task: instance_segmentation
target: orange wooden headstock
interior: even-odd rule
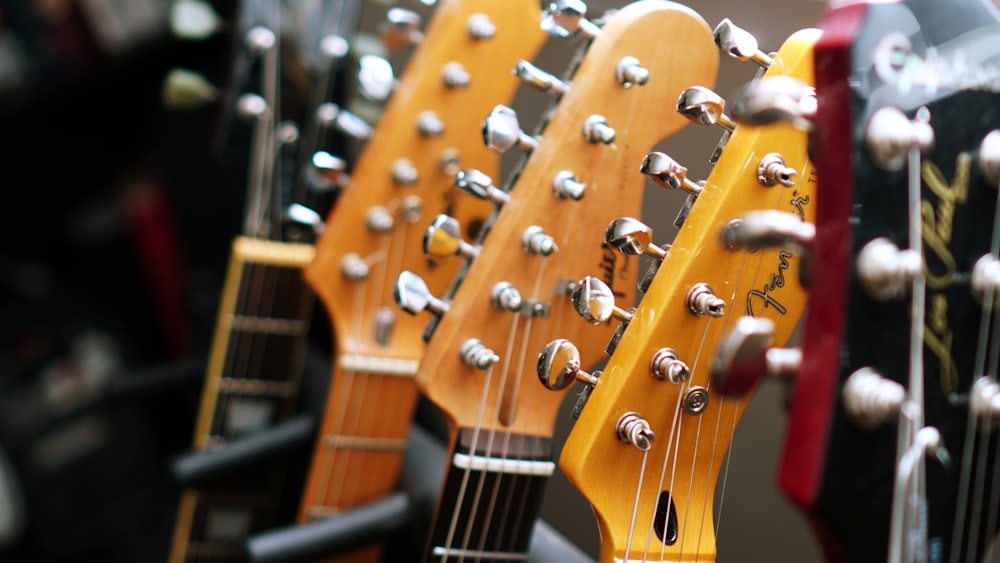
[[[729,443],[745,404],[720,395],[709,379],[709,368],[718,343],[732,321],[745,314],[769,318],[776,323],[775,340],[786,341],[805,306],[806,294],[797,281],[799,257],[785,250],[746,251],[727,248],[722,235],[732,220],[751,210],[770,209],[796,213],[805,221],[811,221],[814,173],[806,155],[806,134],[786,125],[763,128],[737,126],[670,248],[564,446],[559,467],[592,504],[601,526],[601,562],[628,560],[714,561],[715,545],[713,503],[717,478],[726,461]],[[793,34],[777,54],[766,75],[788,75],[812,83],[812,46],[819,34],[812,29]],[[798,172],[793,186],[764,186],[758,179],[758,165],[768,153],[777,153]],[[699,316],[693,295],[707,286],[720,302]],[[644,423],[649,425],[646,431],[628,435]],[[672,356],[684,364],[669,363]]]

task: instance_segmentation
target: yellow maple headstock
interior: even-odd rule
[[[530,435],[551,435],[555,414],[564,395],[548,391],[539,384],[535,369],[538,349],[558,335],[571,337],[583,344],[585,363],[598,362],[615,326],[592,326],[579,318],[564,287],[599,269],[621,301],[632,303],[638,264],[634,258],[620,257],[603,244],[603,226],[620,214],[636,214],[640,211],[644,178],[637,172],[643,157],[657,142],[681,129],[688,122],[674,111],[673,104],[682,89],[693,83],[713,84],[719,59],[708,25],[690,8],[660,0],[643,0],[616,11],[593,42],[546,126],[538,146],[532,151],[504,205],[433,336],[416,380],[425,394],[446,412],[454,426],[497,428]],[[545,315],[533,316],[496,309],[489,299],[498,282],[508,282],[520,293],[526,311],[534,302],[547,308]],[[462,344],[475,337],[499,356],[489,375],[462,362]],[[626,87],[616,79],[616,67],[624,57],[634,57],[649,73],[648,83]],[[534,226],[551,236],[558,247],[549,257],[522,251],[524,232]],[[587,142],[583,134],[584,123],[593,115],[601,115],[617,135],[612,144]],[[581,200],[554,196],[553,181],[565,170],[587,186]],[[668,37],[676,49],[649,40],[653,37]]]
[[[745,404],[718,394],[708,376],[717,345],[733,321],[746,314],[768,317],[775,322],[775,341],[784,342],[792,332],[805,305],[806,293],[798,283],[799,257],[785,250],[729,250],[721,237],[729,222],[749,211],[771,209],[797,213],[805,221],[812,221],[815,175],[807,156],[806,135],[787,124],[768,127],[737,127],[678,234],[566,442],[559,464],[565,475],[593,505],[601,526],[601,562],[628,560],[715,561],[715,515],[713,507],[717,477],[725,465],[731,437]],[[819,34],[814,29],[795,33],[782,47],[765,75],[788,75],[813,84],[812,47]],[[767,153],[779,153],[798,173],[794,187],[764,187],[757,179],[758,164]],[[696,284],[707,284],[726,305],[720,317],[694,315],[688,308],[689,293]],[[617,428],[633,412],[648,423],[655,438],[647,452],[620,440]],[[652,376],[651,361],[663,348],[670,348],[687,367],[687,379],[678,383]],[[672,525],[677,533],[673,542],[659,539],[669,538]]]
[[[393,283],[401,270],[419,271],[433,291],[443,291],[455,274],[458,264],[431,265],[420,250],[424,223],[437,214],[447,212],[474,228],[492,212],[488,204],[468,198],[454,198],[452,176],[459,167],[479,168],[490,173],[498,170],[499,157],[477,142],[481,117],[495,104],[512,99],[518,80],[509,73],[517,58],[532,58],[546,38],[539,28],[540,12],[537,0],[446,0],[439,2],[423,40],[414,53],[383,114],[375,134],[358,161],[350,183],[329,218],[327,230],[317,243],[316,259],[305,271],[306,277],[328,309],[338,338],[338,353],[371,354],[412,359],[419,359],[425,346],[419,336],[424,325],[421,320],[397,313],[392,298]],[[352,279],[344,274],[345,259],[359,257],[367,268],[365,279]],[[422,135],[417,124],[429,116],[431,111],[444,126],[439,135]],[[376,313],[382,309],[396,315],[387,336],[376,335]],[[477,39],[470,30],[470,18],[482,25],[484,15],[496,28],[492,37]],[[459,88],[446,86],[443,74],[460,69],[468,74],[468,84]],[[392,224],[381,232],[372,231],[369,221]]]

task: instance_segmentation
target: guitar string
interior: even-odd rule
[[[664,455],[664,462],[661,467],[660,477],[656,490],[659,491],[663,490],[663,483],[666,476],[667,460],[670,456],[670,452],[673,447],[675,438],[679,437],[679,428],[682,410],[681,406],[683,397],[690,386],[690,379],[681,383],[680,391],[677,395],[677,400],[673,412],[670,431],[668,434],[668,439]],[[647,560],[654,529],[653,525],[650,525],[647,532],[647,536],[642,559],[643,561]],[[639,481],[639,486],[641,489],[642,481],[642,473],[644,470],[646,461],[645,459],[647,451],[643,453],[643,468],[640,472]],[[634,507],[632,520],[630,524],[629,539],[630,541],[635,523],[635,509]],[[629,558],[629,549],[626,548],[625,557]],[[653,522],[655,522],[656,515],[654,507]],[[671,496],[668,494],[668,506],[671,501]],[[636,507],[637,509],[638,500],[636,500]]]
[[[972,459],[977,449],[980,453],[975,468],[975,484],[972,497],[973,501],[972,514],[966,547],[968,561],[974,558],[978,541],[981,509],[984,498],[985,478],[987,473],[988,445],[991,432],[985,431],[991,427],[992,419],[988,410],[982,420],[973,412],[970,405],[966,437],[966,447],[963,453],[963,465],[973,466]],[[993,315],[993,309],[989,305],[993,298],[993,288],[988,284],[983,304],[983,311],[981,317],[980,340],[981,349],[977,349],[977,362],[976,371],[973,375],[974,380],[980,377],[996,377],[1000,355],[999,344],[996,335],[1000,334],[1000,315]],[[995,208],[994,226],[990,251],[994,257],[1000,255],[1000,197]],[[982,329],[992,315],[994,338],[989,347],[988,356],[985,349],[990,329]],[[988,357],[989,365],[988,369],[980,369],[979,362],[982,357],[984,365]],[[965,500],[960,496],[961,515],[964,519]],[[988,527],[985,535],[987,543],[992,535]],[[978,448],[972,444],[977,441],[978,433]],[[978,431],[981,422],[983,431]]]
[[[926,311],[926,279],[921,269],[912,282],[910,355],[909,399],[917,406],[917,416],[912,415],[906,448],[910,448],[915,432],[924,426],[925,407],[924,396],[924,366],[923,355],[924,327]],[[917,251],[923,260],[921,194],[922,190],[921,175],[922,158],[919,148],[910,149],[908,168],[909,247]],[[915,470],[914,480],[912,488],[920,502],[926,502],[926,474],[922,463]],[[921,513],[927,509],[915,502],[911,509],[910,517],[921,534],[920,539],[925,546],[927,541],[926,521],[921,517]],[[924,560],[923,554],[919,553],[915,556],[919,562]]]

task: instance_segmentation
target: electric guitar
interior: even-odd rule
[[[459,185],[501,207],[481,245],[450,236],[447,217],[436,219],[428,229],[425,248],[440,259],[451,249],[472,262],[447,300],[429,293],[417,277],[408,272],[397,280],[397,299],[404,310],[415,314],[426,307],[441,316],[431,324],[433,334],[416,379],[423,393],[442,409],[449,423],[450,445],[444,484],[425,552],[426,562],[524,560],[547,479],[555,470],[551,441],[556,412],[565,395],[549,393],[535,383],[536,350],[559,334],[585,343],[579,363],[596,363],[615,328],[605,323],[612,310],[601,312],[593,327],[575,320],[573,293],[582,276],[597,269],[609,292],[626,301],[633,300],[639,260],[617,255],[603,240],[601,226],[619,214],[637,214],[641,207],[643,178],[636,172],[650,146],[681,129],[687,122],[668,107],[688,84],[713,84],[719,59],[707,24],[690,8],[660,0],[642,0],[619,9],[599,28],[575,2],[553,2],[542,23],[556,35],[581,34],[593,40],[569,80],[564,80],[520,62],[515,70],[531,83],[560,97],[539,139],[522,132],[510,108],[494,108],[484,123],[484,140],[499,151],[519,147],[530,152],[511,189],[502,190],[477,179],[475,171],[466,171]],[[668,49],[647,40],[661,34],[685,49]]]
[[[781,488],[809,515],[831,561],[980,561],[997,530],[1000,501],[995,423],[998,419],[996,302],[998,145],[1000,122],[1000,17],[991,2],[910,0],[896,3],[856,3],[830,8],[823,21],[824,34],[816,49],[818,108],[813,123],[812,144],[820,179],[811,283],[812,298],[805,328],[802,366],[794,394],[780,476]]]
[[[499,164],[497,156],[477,142],[479,120],[493,105],[512,99],[517,82],[509,70],[519,58],[533,58],[545,36],[538,28],[539,12],[536,0],[445,0],[438,3],[431,22],[386,107],[377,130],[356,165],[351,182],[331,216],[325,234],[318,240],[316,257],[304,273],[329,312],[337,339],[331,385],[299,511],[300,522],[323,518],[383,497],[395,488],[418,394],[413,380],[424,351],[419,320],[398,314],[392,303],[393,282],[404,269],[419,272],[434,291],[442,291],[457,272],[457,263],[432,263],[421,253],[422,222],[440,213],[451,213],[473,237],[490,213],[489,203],[455,197],[451,187],[454,175],[461,168],[476,168],[495,175]],[[351,560],[377,560],[381,547],[373,546],[350,555]]]
[[[252,122],[252,145],[247,177],[246,212],[242,235],[233,241],[194,437],[193,451],[207,452],[266,430],[291,418],[295,411],[313,297],[303,282],[302,269],[313,260],[312,230],[322,228],[315,213],[300,205],[309,197],[329,193],[338,187],[332,179],[342,171],[340,167],[314,158],[310,170],[316,178],[310,189],[297,190],[294,200],[291,178],[280,171],[292,146],[311,153],[320,142],[298,143],[298,126],[282,121],[281,68],[291,64],[281,40],[280,7],[276,2],[247,2],[243,8],[244,48],[248,53],[245,72],[260,77],[259,93],[242,94],[235,102],[237,115]],[[245,561],[244,541],[251,533],[273,527],[280,504],[283,473],[279,464],[264,463],[211,479],[181,493],[169,561]],[[346,45],[355,24],[355,1],[328,3],[315,17],[323,22],[324,40]],[[316,56],[308,74],[317,103],[327,100],[329,79],[342,52],[302,53]],[[338,160],[327,153],[317,150],[328,161]],[[171,83],[173,95],[182,89]]]
[[[761,219],[742,216],[748,211],[763,208],[788,231],[808,230],[813,216],[816,176],[809,159],[805,134],[785,124],[763,129],[735,125],[718,96],[702,88],[687,89],[677,102],[677,110],[702,123],[723,125],[729,138],[704,184],[686,178],[684,168],[662,153],[650,153],[641,170],[661,185],[685,189],[695,199],[671,244],[654,244],[650,230],[636,219],[620,218],[608,225],[605,240],[627,254],[650,254],[658,267],[639,306],[622,318],[628,323],[602,374],[580,372],[580,353],[595,346],[576,346],[569,340],[557,339],[544,348],[538,360],[539,374],[546,383],[575,378],[585,381],[588,398],[564,446],[559,468],[593,505],[601,533],[600,561],[714,561],[717,517],[714,502],[718,480],[728,469],[728,448],[746,402],[725,397],[709,377],[712,359],[726,330],[743,314],[770,321],[776,339],[787,340],[804,309],[807,294],[796,282],[803,261],[800,252],[757,249]],[[767,69],[763,76],[791,76],[807,82],[812,80],[812,48],[820,32],[806,29],[791,36],[773,57],[759,50],[753,37],[725,20],[715,31],[716,40],[729,54]],[[590,277],[580,299],[590,303],[580,311],[588,315],[614,305]]]

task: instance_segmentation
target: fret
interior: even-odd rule
[[[243,379],[227,377],[223,377],[219,379],[218,393],[252,395],[257,396],[264,395],[282,398],[292,398],[298,393],[298,383],[293,381],[277,381],[258,379]]]
[[[407,444],[406,439],[400,439],[358,436],[327,435],[322,438],[322,445],[327,448],[340,449],[355,449],[377,451],[404,452]]]
[[[243,315],[233,315],[230,319],[230,330],[235,331],[247,331],[265,334],[291,336],[303,336],[307,334],[308,325],[306,321],[299,319],[288,319],[269,317],[258,317]]]

